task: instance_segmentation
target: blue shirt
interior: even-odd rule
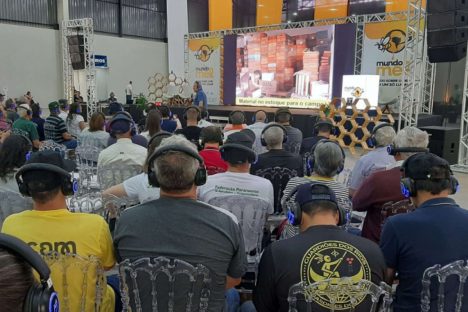
[[[161,129],[164,131],[172,133],[176,130],[177,126],[177,122],[173,120],[169,119],[163,119],[161,126]]]
[[[452,198],[439,198],[426,201],[413,212],[390,217],[386,222],[382,233],[380,245],[388,267],[395,269],[399,276],[399,282],[394,303],[394,311],[420,311],[420,295],[422,288],[422,277],[425,269],[436,264],[445,265],[456,260],[468,260],[468,211],[459,207]],[[458,285],[450,285],[446,286],[446,305],[444,311],[454,311],[454,307],[447,306],[450,303],[455,304],[455,298],[447,299],[451,295],[457,292]],[[436,303],[435,291],[432,296],[432,304]],[[436,290],[437,283],[432,283],[432,289]],[[465,295],[467,290],[465,286]]]
[[[198,92],[197,90],[196,96],[193,102],[193,103],[195,106],[199,106],[201,101],[203,101],[203,106],[206,107],[208,106],[207,99],[207,97],[204,91],[203,90],[199,90]]]

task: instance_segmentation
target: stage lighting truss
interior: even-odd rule
[[[351,23],[356,25],[355,63],[354,74],[361,75],[362,54],[364,34],[364,24],[374,22],[402,21],[406,19],[408,24],[406,50],[403,67],[405,78],[401,80],[402,84],[400,99],[399,119],[403,126],[415,126],[419,112],[432,114],[435,70],[435,66],[429,63],[427,57],[427,43],[425,39],[426,11],[421,7],[422,0],[408,0],[408,11],[379,13],[363,15],[355,15],[346,17],[296,22],[281,24],[202,32],[185,35],[185,74],[188,78],[188,40],[212,37],[222,37],[226,35],[232,35],[283,29],[292,29],[324,25],[329,25]]]
[[[433,84],[433,80],[435,76],[435,66],[429,63],[427,57],[426,26],[426,11],[422,5],[422,0],[408,0],[408,10],[406,14],[407,20],[406,43],[403,65],[403,71],[401,81],[401,88],[399,108],[399,114],[400,118],[398,128],[399,129],[409,126],[416,126],[419,113],[432,113]]]
[[[67,36],[78,35],[83,35],[85,66],[84,70],[86,75],[86,93],[82,95],[86,99],[87,105],[87,116],[89,121],[92,114],[98,110],[96,100],[96,75],[94,57],[94,48],[93,44],[94,38],[93,18],[82,18],[84,19],[64,20],[61,25],[62,37],[63,78],[64,82],[64,96],[69,102],[73,102],[74,88],[74,78],[68,43]]]
[[[451,167],[453,170],[459,172],[468,173],[468,109],[467,105],[468,95],[468,57],[465,63],[465,74],[464,78],[463,91],[462,108],[460,124],[460,136],[459,147],[458,164]]]

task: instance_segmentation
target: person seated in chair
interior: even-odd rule
[[[447,161],[431,153],[418,153],[405,160],[401,168],[402,172],[401,185],[405,197],[409,197],[416,208],[414,212],[398,215],[388,218],[383,228],[380,245],[384,255],[387,266],[387,283],[391,284],[396,277],[399,281],[393,306],[395,312],[408,311],[420,311],[421,307],[422,276],[426,269],[437,264],[443,266],[457,260],[468,260],[468,212],[465,208],[461,208],[449,195],[456,193],[458,186],[458,182],[454,176]],[[458,279],[447,278],[444,289],[445,299],[444,311],[455,311],[456,297],[459,287]],[[437,311],[437,299],[435,291],[430,299],[431,311]],[[466,311],[467,300],[463,300],[464,304],[461,311]],[[465,294],[468,290],[466,286],[460,291]],[[431,289],[436,289],[435,285],[431,285]]]
[[[275,121],[286,128],[286,132],[287,134],[288,140],[283,146],[285,150],[291,152],[295,154],[299,154],[303,137],[302,131],[299,129],[292,126],[291,125],[292,118],[292,114],[289,108],[279,108],[275,113]]]
[[[185,128],[181,129],[175,131],[175,134],[181,134],[185,136],[188,140],[200,148],[199,144],[200,134],[202,129],[198,125],[198,121],[201,120],[201,113],[200,109],[196,106],[192,106],[187,108],[186,108],[183,116],[187,123]]]
[[[254,112],[253,123],[246,128],[252,130],[255,134],[255,142],[253,148],[255,152],[259,155],[263,153],[268,152],[267,151],[266,147],[262,145],[261,138],[263,130],[267,125],[268,120],[266,111],[262,110],[257,110],[259,111]]]
[[[117,139],[113,134],[111,127],[112,122],[118,115],[120,116],[124,116],[123,119],[127,118],[132,121],[131,122],[131,138],[132,143],[136,144],[142,147],[147,148],[148,142],[147,138],[145,136],[138,134],[136,125],[133,118],[132,117],[128,112],[121,110],[123,111],[117,111],[109,122],[106,127],[109,128],[110,137],[109,138],[107,144],[107,146],[111,146],[117,142]],[[119,103],[112,103],[115,105],[119,105]]]
[[[51,140],[59,144],[65,145],[69,149],[75,149],[77,146],[77,141],[68,133],[67,128],[65,123],[61,117],[59,117],[59,103],[54,101],[54,102],[49,103],[50,116],[46,118],[44,125],[44,135],[46,140]]]
[[[132,142],[132,132],[136,130],[132,129],[134,123],[132,119],[128,114],[122,113],[114,115],[110,123],[111,134],[116,137],[116,143],[109,146],[100,152],[99,155],[97,165],[101,166],[113,164],[124,165],[138,165],[143,166],[146,158],[147,149],[139,145]]]
[[[245,115],[243,111],[235,110],[237,111],[232,111],[229,116],[229,123],[225,126],[223,130],[225,138],[227,138],[230,134],[238,132],[246,128],[247,127],[245,123]]]
[[[20,192],[25,196],[33,197],[33,210],[23,212],[9,216],[3,223],[2,232],[16,237],[25,242],[35,250],[43,255],[56,252],[64,257],[66,253],[75,254],[83,258],[91,256],[97,257],[105,271],[114,267],[115,261],[111,236],[108,225],[101,216],[87,213],[72,213],[67,209],[66,197],[73,195],[77,188],[76,182],[72,178],[70,173],[77,167],[73,161],[63,159],[56,151],[41,151],[33,154],[23,167],[16,173],[16,177]],[[87,312],[94,306],[96,299],[94,292],[97,283],[96,276],[91,273],[87,275],[87,293],[83,294],[82,284],[83,274],[80,270],[66,271],[68,283],[68,292],[69,307],[79,307],[83,296],[86,300]],[[115,294],[112,288],[104,286],[102,296],[101,311],[113,311],[115,304]],[[59,295],[63,294],[65,290],[60,288],[62,284],[62,272],[52,270],[53,279]]]
[[[302,140],[300,154],[303,155],[306,153],[310,153],[312,149],[320,140],[329,139],[335,130],[335,126],[331,120],[327,119],[319,119],[314,126],[314,136],[306,138]]]
[[[276,123],[269,123],[264,129],[261,134],[261,141],[263,146],[266,146],[268,152],[259,155],[256,163],[251,166],[250,172],[255,175],[258,170],[277,167],[286,168],[296,172],[296,176],[303,176],[303,162],[301,156],[284,150],[283,145],[287,140],[286,128]]]
[[[384,170],[389,166],[391,166],[395,163],[395,159],[387,153],[387,147],[392,143],[396,133],[392,125],[388,123],[383,123],[376,125],[372,131],[372,135],[369,141],[370,144],[376,148],[360,158],[356,163],[351,174],[349,192],[351,197],[353,196],[363,181],[375,171]]]
[[[242,132],[238,132],[230,135],[220,150],[222,159],[227,162],[228,166],[227,172],[217,174],[208,177],[206,184],[200,188],[198,193],[200,201],[208,202],[213,198],[229,195],[242,195],[261,199],[271,204],[268,210],[269,214],[273,213],[273,186],[269,180],[250,174],[250,169],[251,165],[256,159],[256,155],[252,148],[253,140],[246,134]]]
[[[27,137],[20,135],[11,135],[6,138],[0,150],[0,191],[7,191],[19,193],[18,186],[16,182],[15,175],[19,168],[24,165],[28,157],[30,157],[32,150],[32,144]]]
[[[285,204],[285,200],[297,185],[308,183],[312,181],[321,183],[331,188],[336,195],[339,206],[345,210],[350,209],[350,202],[347,188],[341,183],[335,180],[335,177],[343,170],[345,161],[345,154],[340,145],[333,141],[323,140],[315,145],[310,158],[306,160],[306,165],[312,173],[309,177],[295,177],[290,180],[284,190],[281,202],[284,210]]]
[[[353,210],[361,212],[367,212],[362,229],[362,236],[378,243],[380,239],[382,219],[382,206],[388,202],[397,202],[405,199],[401,193],[400,184],[400,166],[404,161],[415,153],[427,151],[429,140],[428,133],[415,127],[406,127],[398,132],[394,139],[394,141],[390,151],[396,162],[388,167],[387,170],[375,172],[366,178],[352,198]]]
[[[29,104],[20,104],[18,107],[18,112],[19,118],[13,123],[12,130],[19,134],[25,135],[32,143],[34,148],[38,150],[42,143],[39,141],[39,136],[36,124],[31,121],[32,117],[32,111]]]
[[[219,152],[220,147],[223,143],[223,134],[220,128],[216,126],[209,126],[201,130],[200,137],[200,146],[202,149],[199,153],[204,160],[208,175],[211,175],[224,172],[228,170],[228,164],[222,159],[220,151]]]
[[[60,112],[59,110],[58,117],[60,117],[66,124],[66,120],[68,116],[69,112],[69,104],[67,99],[59,99],[58,101]]]
[[[311,182],[298,186],[289,196],[295,196],[295,204],[291,206],[292,210],[288,211],[288,218],[293,225],[300,227],[300,234],[292,238],[274,243],[267,247],[263,254],[259,265],[257,285],[254,291],[254,301],[257,311],[267,312],[288,311],[288,300],[289,289],[292,285],[302,282],[308,285],[326,279],[334,278],[349,277],[356,281],[363,279],[369,280],[378,285],[384,278],[386,266],[382,253],[376,244],[363,238],[348,233],[336,225],[343,225],[346,221],[345,213],[338,204],[334,192],[327,186],[318,182]],[[324,296],[319,304],[314,305],[313,311],[330,311],[326,307],[330,305],[329,297]],[[369,307],[359,307],[355,311],[369,311]]]
[[[155,150],[148,162],[148,173],[150,185],[160,188],[160,198],[126,210],[120,216],[114,232],[114,241],[118,262],[128,259],[133,260],[148,257],[157,257],[161,256],[186,261],[193,265],[202,264],[210,270],[212,279],[210,290],[209,311],[221,311],[224,306],[224,297],[225,289],[231,288],[238,284],[246,269],[246,258],[243,238],[238,221],[234,216],[226,211],[196,200],[197,188],[205,183],[206,177],[203,161],[194,145],[182,136],[174,135],[162,141],[161,145]],[[152,299],[151,291],[143,292],[149,285],[141,282],[138,289],[143,311],[152,311]],[[176,303],[175,311],[183,311]]]
[[[176,121],[172,119],[172,113],[170,109],[167,105],[162,105],[158,107],[161,114],[162,120],[161,128],[162,130],[167,132],[174,133],[178,126]]]

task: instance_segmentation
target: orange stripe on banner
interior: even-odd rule
[[[316,0],[315,11],[315,15],[314,19],[316,20],[320,19],[335,18],[344,17],[348,16],[348,0]],[[399,1],[401,0],[394,0]]]
[[[232,0],[209,0],[209,31],[217,30],[232,29],[233,9]]]
[[[257,26],[266,25],[280,24],[282,20],[282,10],[283,0],[257,0],[257,5],[256,24]]]
[[[407,11],[408,7],[408,1],[398,0],[389,0],[391,1],[386,1],[386,12],[392,12]],[[426,6],[426,0],[423,0],[422,3],[422,7],[425,8]],[[444,1],[446,0],[441,0]]]

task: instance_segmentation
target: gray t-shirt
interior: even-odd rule
[[[247,262],[242,232],[235,216],[225,210],[197,201],[189,199],[176,199],[163,197],[123,211],[118,221],[114,233],[114,243],[118,261],[129,259],[136,259],[146,257],[156,257],[161,256],[183,260],[193,265],[202,264],[210,270],[211,276],[211,294],[209,304],[209,311],[221,311],[224,306],[224,297],[226,277],[240,278],[246,272]],[[151,305],[151,293],[140,294],[145,312]]]
[[[302,142],[303,136],[303,135],[300,129],[287,125],[288,126],[283,126],[286,128],[287,132],[287,140],[283,145],[283,149],[290,152],[294,154],[299,154]]]

